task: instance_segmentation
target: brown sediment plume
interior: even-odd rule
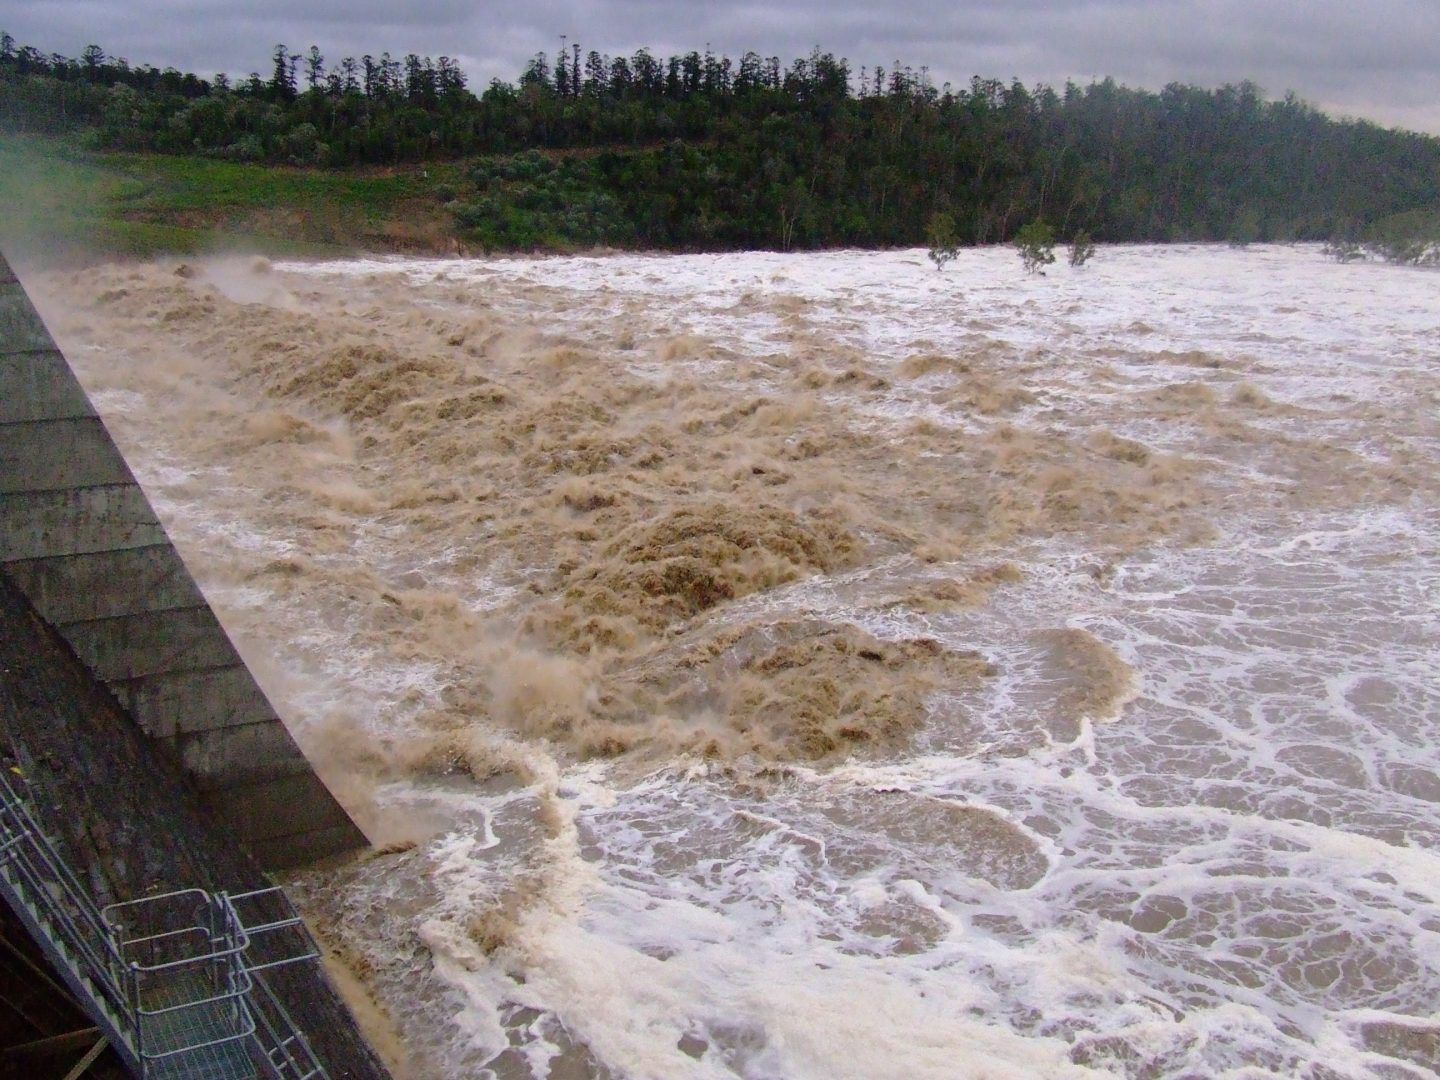
[[[639,630],[655,632],[735,598],[792,581],[806,573],[832,570],[846,564],[858,552],[859,542],[840,524],[815,516],[804,518],[778,506],[745,507],[714,501],[675,508],[624,529],[588,562],[565,573],[562,608],[550,625],[562,631],[569,619],[599,616],[629,621]],[[587,635],[583,628],[579,634],[569,631],[572,644],[585,648]]]
[[[637,898],[609,842],[636,839],[663,882],[706,871],[710,835],[772,829],[747,860],[792,856],[824,869],[825,934],[866,957],[952,949],[958,935],[1026,937],[1013,914],[1030,902],[995,892],[1036,888],[1068,838],[1019,788],[1003,783],[1005,809],[866,785],[959,790],[959,776],[1024,776],[1033,766],[993,760],[1011,754],[1078,761],[1091,724],[1117,716],[1137,686],[1124,651],[1077,627],[1033,630],[1072,613],[1131,602],[1136,578],[1106,573],[1126,552],[1164,544],[1159,573],[1184,573],[1181,545],[1244,516],[1264,530],[1274,510],[1436,505],[1432,372],[1394,372],[1393,401],[1377,402],[1345,374],[1307,381],[1232,351],[1154,353],[1197,319],[1172,319],[1139,350],[1121,327],[1016,304],[1014,336],[1046,343],[1029,349],[986,338],[1003,331],[957,312],[932,343],[893,348],[889,325],[872,335],[848,301],[789,301],[763,286],[733,314],[686,300],[523,283],[551,271],[522,263],[424,287],[391,272],[350,280],[239,266],[219,276],[198,262],[182,277],[170,267],[103,268],[55,283],[52,324],[246,655],[298,673],[267,685],[308,749],[384,810],[365,823],[390,848],[367,863],[317,874],[310,906],[412,1043],[416,1076],[505,1070],[467,1055],[455,1022],[505,1012],[459,999],[456,985],[499,995],[504,971],[556,973],[537,945],[551,909],[586,937],[625,913],[594,902]],[[1433,1064],[1433,1031],[1366,1030],[1370,1050]],[[1283,763],[1316,776],[1359,766],[1296,739]],[[1433,776],[1384,765],[1378,782],[1430,805],[1440,799]],[[693,798],[717,833],[650,832],[675,797],[688,824]],[[620,942],[674,990],[688,979],[636,933]],[[515,999],[552,1001],[555,984],[532,978]],[[535,1016],[519,1008],[499,1023],[517,1035]],[[938,755],[989,759],[938,769]],[[717,1041],[702,1052],[712,1066],[730,1052]],[[745,805],[753,821],[710,812]],[[875,356],[848,342],[887,342]],[[730,904],[724,883],[703,897]],[[569,767],[586,754],[619,759]]]
[[[853,748],[895,744],[913,734],[925,720],[927,694],[942,686],[970,685],[994,673],[993,665],[976,653],[953,653],[929,638],[884,642],[854,627],[787,623],[750,629],[733,639],[700,670],[734,668],[721,709],[723,720],[747,752],[778,759],[822,759]]]
[[[898,608],[927,613],[941,612],[961,608],[978,608],[987,603],[994,588],[999,585],[1019,583],[1024,578],[1023,570],[1014,563],[1002,562],[985,568],[963,579],[946,578],[926,581],[912,587],[899,597],[885,602],[882,607],[890,609]]]
[[[494,955],[512,945],[524,913],[542,902],[549,889],[539,831],[520,829],[517,841],[479,854],[480,863],[457,896],[446,888],[451,868],[429,851],[410,846],[380,850],[364,858],[299,874],[286,886],[325,949],[331,972],[340,969],[347,999],[360,999],[362,1024],[400,1080],[443,1075],[477,1075],[488,1064],[477,1047],[455,1039],[452,988],[432,957],[475,971]]]
[[[748,358],[626,302],[605,311],[588,336],[553,328],[578,295],[490,276],[484,285],[441,283],[422,293],[401,274],[380,273],[340,283],[232,262],[177,277],[172,266],[107,267],[49,281],[56,332],[73,342],[87,383],[121,395],[112,423],[143,477],[149,462],[183,461],[195,476],[168,489],[179,503],[206,501],[201,520],[172,520],[181,543],[219,586],[267,592],[272,604],[229,611],[236,636],[264,639],[276,617],[317,619],[362,655],[433,669],[433,690],[396,696],[389,706],[410,717],[414,750],[375,747],[372,758],[343,749],[346,717],[312,723],[315,739],[371,775],[452,767],[483,774],[493,750],[463,739],[466,726],[537,738],[577,754],[639,751],[830,760],[853,750],[902,744],[923,723],[932,693],[983,677],[984,661],[926,643],[876,641],[841,623],[812,627],[755,611],[753,601],[776,589],[898,556],[925,567],[966,559],[967,570],[933,576],[879,604],[930,614],[984,604],[1006,577],[975,570],[1038,538],[1073,534],[1107,552],[1204,532],[1212,500],[1203,464],[1102,430],[1026,416],[1043,397],[1051,358],[1023,355],[981,333],[956,354],[920,349],[898,365],[882,364],[797,326],[778,332],[773,352]],[[1137,417],[1182,417],[1199,432],[1219,416],[1215,391],[1197,383],[1132,396],[1126,407]],[[882,429],[863,408],[894,394],[916,394],[956,423],[903,421]],[[750,301],[797,319],[816,310],[814,302],[772,297]],[[238,522],[255,544],[214,522]]]
[[[707,348],[707,341],[698,335],[687,334],[671,337],[660,342],[657,351],[659,358],[665,361],[687,360],[705,355]]]
[[[1147,465],[1151,459],[1151,451],[1143,444],[1134,440],[1124,438],[1107,431],[1098,431],[1086,442],[1089,448],[1108,458],[1141,466]]]
[[[732,760],[748,757],[769,761],[825,761],[858,749],[876,751],[899,748],[927,720],[929,695],[940,688],[972,687],[995,673],[994,665],[977,653],[952,651],[929,639],[883,641],[855,627],[811,620],[746,622],[672,646],[653,645],[648,653],[620,671],[595,659],[506,646],[487,676],[452,688],[450,698],[465,710],[531,737],[544,737],[583,754],[613,755],[639,749],[662,760],[689,753]]]
[[[1000,345],[987,341],[961,357],[931,352],[913,354],[898,365],[896,372],[902,379],[915,380],[930,377],[944,377],[944,388],[934,392],[932,399],[953,409],[989,417],[1013,412],[1038,400],[1033,391],[1016,379],[1016,374],[1025,375],[1029,365],[1016,364]]]
[[[1181,351],[1163,350],[1148,354],[1143,358],[1152,362],[1165,364],[1218,370],[1224,367],[1235,366],[1236,360],[1223,358],[1205,350],[1194,349]]]
[[[974,375],[965,380],[951,392],[941,395],[940,399],[953,408],[957,406],[987,417],[1013,412],[1036,402],[1036,397],[1031,391],[1004,378],[986,375]]]
[[[934,374],[957,376],[968,374],[973,370],[972,363],[964,358],[936,353],[920,353],[909,356],[897,366],[897,374],[904,378],[915,379]]]
[[[858,835],[855,844],[832,846],[830,858],[840,872],[855,876],[870,873],[902,851],[905,857],[982,879],[1002,889],[1026,889],[1037,883],[1048,869],[1048,862],[1033,836],[991,808],[907,792],[862,789],[834,797],[821,807],[828,818]],[[934,867],[893,868],[901,877],[910,872],[920,879],[934,878]],[[867,838],[879,841],[871,851]]]
[[[321,958],[327,977],[347,1006],[370,1046],[380,1057],[393,1080],[419,1080],[420,1075],[415,1069],[402,1036],[384,1005],[376,999],[370,988],[371,963],[343,940],[321,936]]]
[[[1191,381],[1192,382],[1172,383],[1151,391],[1146,392],[1146,396],[1161,406],[1176,408],[1200,408],[1215,405],[1219,397],[1207,383]]]
[[[1072,740],[1079,734],[1081,720],[1112,720],[1120,709],[1135,693],[1134,671],[1113,649],[1087,631],[1075,627],[1040,631],[1031,639],[1042,652],[1037,674],[1045,689],[1042,725],[1054,737],[1062,741]]]
[[[1280,413],[1293,414],[1301,411],[1293,407],[1276,401],[1263,392],[1260,388],[1248,381],[1242,381],[1234,386],[1229,395],[1231,405],[1266,413]]]

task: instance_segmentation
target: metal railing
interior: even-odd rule
[[[6,771],[0,769],[0,891],[77,1001],[81,1002],[110,1043],[134,1072],[140,1068],[128,1020],[126,997],[116,977],[120,964],[89,894],[59,856]]]
[[[243,1001],[253,985],[242,958],[247,942],[230,909],[204,890],[188,889],[107,906],[101,914],[120,959],[128,1011],[134,1019],[136,1049],[146,1075],[170,1072],[172,1067],[202,1056],[216,1073],[243,1076],[248,1053],[243,1044],[256,1030]]]
[[[260,972],[318,957],[318,950],[282,890],[276,887],[234,894],[188,889],[117,903],[98,910],[52,844],[8,775],[0,774],[0,889],[56,968],[130,1068],[145,1080],[239,1080],[260,1073],[283,1080],[323,1080],[327,1072]]]

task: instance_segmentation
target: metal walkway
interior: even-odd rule
[[[232,895],[189,889],[111,905],[100,911],[46,836],[23,795],[24,781],[0,771],[0,891],[76,998],[135,1075],[145,1080],[247,1080],[259,1076],[288,1080],[328,1080],[328,1074],[263,977],[265,970],[318,957],[318,950],[279,887]]]

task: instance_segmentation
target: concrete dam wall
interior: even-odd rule
[[[186,568],[63,355],[59,352],[9,265],[0,256],[0,570],[65,641],[92,675],[105,685],[146,736],[173,752],[211,812],[234,832],[263,866],[276,870],[360,847],[366,840],[314,772],[246,667]]]

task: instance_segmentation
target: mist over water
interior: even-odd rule
[[[820,1077],[1426,1077],[1440,1069],[1440,386],[1437,278],[1420,270],[1326,263],[1312,248],[1104,248],[1090,267],[1026,279],[1012,250],[970,250],[938,275],[919,252],[304,263],[225,262],[112,267],[27,282],[197,577],[302,745],[381,850],[295,883],[306,913],[387,1012],[411,1076]]]

